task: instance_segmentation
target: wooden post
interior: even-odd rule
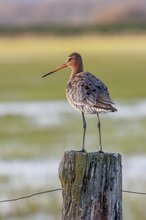
[[[62,211],[62,220],[122,220],[122,173],[121,158],[120,154],[110,153],[98,153],[100,152],[90,153],[73,151],[69,151],[64,153],[64,155],[60,163],[59,170],[59,176],[61,181],[62,187],[63,200]]]

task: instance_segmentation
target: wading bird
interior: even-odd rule
[[[117,109],[113,107],[114,102],[111,99],[107,88],[102,81],[89,72],[84,72],[83,69],[83,65],[81,56],[79,53],[73,52],[67,58],[64,64],[63,64],[54,70],[42,76],[42,77],[46,77],[46,76],[51,74],[66,67],[70,67],[71,69],[71,75],[66,87],[66,95],[68,100],[70,104],[82,113],[83,125],[83,134],[82,147],[81,151],[85,151],[85,142],[86,126],[86,122],[85,118],[84,113],[95,114],[97,115],[98,124],[97,122],[99,137],[99,142],[100,148],[99,152],[102,152],[101,129],[100,122],[99,113],[113,112],[117,111]]]

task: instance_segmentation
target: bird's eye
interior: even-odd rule
[[[71,61],[72,58],[70,57],[69,56],[68,61]]]

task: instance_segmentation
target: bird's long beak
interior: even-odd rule
[[[54,70],[42,76],[42,78],[43,78],[49,75],[62,69],[68,66],[67,65],[65,62],[64,64],[63,64]]]

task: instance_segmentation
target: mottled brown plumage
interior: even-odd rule
[[[109,93],[106,86],[102,83],[102,81],[98,79],[90,73],[88,72],[81,72],[72,76],[72,77],[67,84],[66,91],[67,97],[71,105],[72,105],[78,110],[85,113],[94,114],[98,113],[112,111],[110,112],[117,110],[111,105],[114,104],[110,98]]]
[[[84,113],[95,114],[97,114],[98,122],[99,137],[100,147],[100,152],[102,152],[101,133],[100,126],[99,113],[113,112],[117,111],[117,109],[113,107],[113,102],[111,99],[107,88],[102,81],[90,73],[88,72],[84,72],[83,69],[83,65],[81,55],[75,52],[71,54],[70,54],[64,64],[59,67],[53,71],[43,76],[44,77],[50,74],[66,67],[71,67],[72,72],[69,80],[66,87],[66,92],[67,98],[70,104],[82,113],[83,123],[84,133],[83,131],[83,136],[82,151],[85,151],[85,141],[86,123]]]

